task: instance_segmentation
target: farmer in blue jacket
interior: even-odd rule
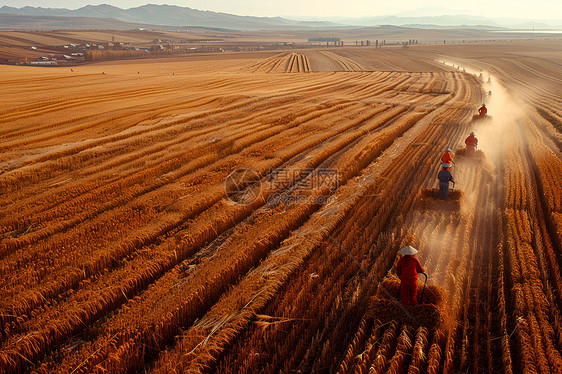
[[[449,182],[452,182],[454,187],[454,179],[452,175],[449,170],[452,165],[444,163],[442,166],[442,170],[439,172],[437,177],[439,181],[439,185],[440,197],[443,200],[447,200],[449,191]]]

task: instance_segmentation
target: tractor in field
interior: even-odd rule
[[[422,273],[425,277],[425,282],[421,289],[418,299],[418,305],[406,306],[400,302],[400,296],[401,280],[395,275],[388,275],[378,286],[376,293],[371,302],[367,316],[383,323],[388,323],[393,321],[399,324],[406,324],[416,329],[422,326],[428,329],[436,328],[443,323],[446,310],[445,295],[444,289],[435,285],[427,285],[427,275]]]

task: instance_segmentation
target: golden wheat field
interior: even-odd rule
[[[0,66],[0,371],[4,373],[514,373],[562,373],[562,55],[559,39],[464,45],[418,46],[407,48],[341,48],[191,56],[184,58],[118,61],[63,68]],[[381,283],[393,269],[399,248],[414,244],[428,276],[428,288],[439,309],[413,309],[401,314],[380,301]],[[446,148],[461,149],[469,132],[476,132],[482,157],[470,159],[459,153],[455,156],[456,202],[437,201],[421,193],[436,186],[441,156]],[[472,122],[472,116],[484,101],[492,119]]]

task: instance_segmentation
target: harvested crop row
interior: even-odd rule
[[[287,318],[291,318],[292,317],[297,318],[298,322],[302,317],[294,313],[280,314],[277,312],[269,311],[265,314],[270,315],[278,316],[280,318],[283,316]],[[304,285],[296,285],[295,290],[303,291],[300,295],[310,295],[316,293],[312,290],[308,290]],[[311,270],[306,273],[311,274],[316,274],[326,282],[327,281],[326,276],[328,275],[321,271],[315,270]],[[294,304],[295,300],[298,300],[298,298],[294,296],[287,296],[286,301],[291,304],[291,308],[296,307]],[[284,347],[294,347],[297,343],[296,341],[292,343],[288,341]],[[272,371],[276,370],[271,361],[272,360],[268,360]],[[360,234],[356,239],[359,243],[363,242]],[[327,264],[325,264],[327,270],[328,268],[333,274],[334,270]],[[280,340],[273,337],[267,340],[272,342]],[[275,348],[271,347],[271,352],[278,351],[279,347]],[[240,348],[241,350],[252,349],[258,349],[256,348],[245,347],[247,348]],[[343,277],[334,275],[333,279],[340,279]],[[294,337],[295,336],[302,336],[304,333],[295,333]],[[224,364],[223,369],[225,369],[231,364]],[[352,246],[349,250],[353,253],[356,249],[355,250]],[[326,288],[334,290],[334,285]],[[282,352],[278,353],[279,358],[283,356]],[[360,208],[359,207],[358,211],[367,211]],[[303,280],[307,280],[307,277],[303,276]],[[248,367],[247,371],[252,371],[252,369]],[[345,235],[348,237],[353,237],[353,235]],[[270,329],[276,329],[273,325]],[[307,336],[310,336],[310,333],[307,333]],[[373,266],[374,269],[379,267]],[[281,307],[278,309],[283,310],[283,308]],[[331,275],[328,279],[332,279]],[[296,362],[298,362],[298,358],[296,358]],[[311,301],[307,300],[308,304]],[[288,309],[290,304],[287,304]],[[234,357],[237,355],[234,352]],[[288,295],[291,293],[287,291]],[[323,286],[327,286],[324,283]],[[437,137],[437,132],[435,134]],[[383,200],[384,200],[384,198],[380,198]],[[282,327],[280,325],[280,330]],[[322,298],[323,300],[326,298]],[[293,324],[297,322],[295,321]],[[298,323],[299,325],[302,323]],[[384,219],[381,220],[384,221]],[[338,261],[341,262],[341,260]],[[371,209],[366,209],[369,210]],[[349,221],[352,222],[354,221]]]
[[[234,242],[226,246],[227,242],[226,244],[220,247],[223,248],[224,246],[224,250],[222,250],[216,255],[221,257],[205,266],[206,267],[213,266],[215,267],[219,264],[221,263],[220,258],[226,256],[231,259],[230,264],[232,264],[235,258],[236,258],[235,253],[243,253],[238,249],[236,249]],[[303,213],[299,213],[302,209],[306,209],[303,211],[307,213],[303,215],[306,216],[311,213],[308,211],[315,206],[311,205],[307,207],[308,203],[306,205],[302,207],[298,207],[296,210],[287,208],[287,212],[283,213],[285,218],[287,219],[291,217],[292,215],[296,214],[298,215],[294,217],[301,217]],[[344,169],[346,172],[342,174],[342,182],[343,182],[355,173],[354,168],[350,168],[349,165],[349,161],[347,165],[343,165],[341,169],[340,169],[343,173]],[[159,303],[162,298],[163,297],[160,295],[154,294],[150,297],[150,299],[145,300],[147,301],[142,304],[150,303],[155,302]],[[220,284],[228,284],[231,282],[229,281],[223,282],[219,280],[217,281],[217,285],[214,285],[208,281],[205,284],[207,285],[204,287],[212,287],[214,288],[219,287]],[[257,224],[259,215],[254,220],[255,223],[252,226],[251,230],[261,230],[260,226],[258,225]],[[299,218],[295,220],[289,220],[289,222],[295,222],[290,224],[298,224],[300,223],[302,218]],[[182,296],[177,299],[178,300],[189,300],[192,298],[190,297],[186,297]],[[244,232],[244,237],[245,239],[248,235],[250,233],[245,230],[240,230]],[[275,215],[270,219],[268,217],[268,220],[275,220],[274,218],[278,213],[273,212],[271,212]],[[176,301],[172,302],[170,302],[170,306],[173,306],[178,305]],[[168,286],[164,287],[164,286],[160,287],[159,285],[158,289],[165,290],[169,287]],[[162,283],[164,281],[169,282],[167,281],[166,280],[167,276],[157,283],[158,284]],[[169,335],[167,333],[163,335],[165,339],[169,339]],[[204,298],[203,294],[207,295],[207,292],[211,292],[209,291],[204,291],[204,293],[199,295]],[[193,311],[189,312],[185,311],[185,313],[191,314],[195,312],[194,311],[193,309],[189,309]],[[193,275],[194,279],[200,279],[200,277],[196,277],[196,275]],[[167,327],[165,328],[170,328],[174,329],[172,321],[172,326]],[[266,232],[270,232],[272,233],[275,232],[270,229]],[[192,293],[192,290],[187,290],[187,289],[184,291]],[[92,362],[98,362],[93,358],[91,358]],[[374,157],[372,156],[368,156],[368,154],[362,157]],[[356,162],[354,158],[351,158],[352,162]],[[270,241],[273,243],[275,243],[277,239]],[[225,276],[231,272],[224,272]],[[167,314],[166,310],[163,310],[162,313]],[[333,151],[331,152],[327,152],[327,154],[331,154],[334,153]],[[204,268],[196,272],[202,271],[205,271]],[[143,304],[143,308],[147,308],[147,306]],[[145,331],[151,331],[152,327]],[[131,320],[129,319],[124,316],[121,318],[126,318],[127,320]],[[155,309],[152,307],[148,307],[148,309]],[[194,317],[190,318],[188,318],[188,320],[192,319],[193,321]],[[376,137],[375,133],[371,136]],[[396,136],[393,136],[389,138],[392,139]],[[121,328],[115,327],[119,330],[121,330]],[[155,316],[155,318],[159,318],[161,317]],[[182,320],[186,319],[182,316]],[[113,326],[114,322],[110,325]],[[99,354],[102,355],[103,351]],[[141,304],[139,304],[139,307],[141,307]],[[154,301],[149,301],[149,300],[153,300]],[[217,264],[217,265],[213,265],[213,264]],[[143,298],[145,297],[143,294]],[[227,279],[230,279],[230,275],[229,278]],[[113,329],[114,327],[110,328]],[[266,247],[265,246],[264,251]],[[191,304],[193,304],[192,301]],[[80,361],[80,359],[77,360]]]
[[[286,152],[281,148],[279,159],[266,162],[263,168],[256,168],[257,164],[253,163],[256,171],[264,175],[273,167],[278,166],[281,160],[287,161],[306,150],[311,150],[313,146],[323,143],[324,147],[315,157],[309,157],[308,161],[302,166],[306,168],[315,167],[325,158],[347,144],[353,139],[359,137],[366,131],[372,131],[385,122],[385,118],[391,118],[405,109],[397,108],[385,113],[386,107],[376,108],[371,112],[363,112],[362,116],[339,126],[331,127],[328,133],[320,133],[316,136],[310,136],[304,141],[300,141]],[[117,266],[118,264],[114,262],[116,258],[122,258],[135,249],[145,245],[145,241],[132,243],[136,246],[131,248],[116,246],[109,253],[106,249],[97,252],[103,256],[97,260],[93,259],[89,256],[84,256],[87,265],[77,266],[81,261],[74,259],[71,269],[63,268],[60,274],[54,273],[50,275],[51,279],[56,280],[55,286],[44,279],[40,288],[35,294],[41,294],[41,297],[35,297],[34,301],[28,300],[8,303],[11,310],[9,315],[18,315],[24,311],[19,310],[19,305],[24,305],[28,308],[45,299],[46,295],[55,295],[64,290],[59,287],[69,287],[88,276],[96,274],[101,269],[106,268],[110,265]],[[217,201],[224,197],[224,189],[221,181],[213,189],[202,192],[197,196],[207,202],[203,204],[184,199],[174,203],[175,211],[182,211],[194,217],[202,209],[208,209],[211,201]],[[382,113],[381,117],[371,121],[365,130],[361,128],[350,134],[346,132],[370,119],[373,113]],[[329,146],[326,141],[341,132],[346,136],[334,142],[334,146]],[[296,140],[301,139],[298,131],[294,130]],[[186,219],[180,217],[180,223]],[[22,281],[31,281],[23,277]],[[29,288],[30,284],[26,284],[26,288]],[[77,267],[76,271],[72,270]]]
[[[358,72],[299,74],[262,74],[266,71],[301,71],[311,67],[304,54],[286,53],[268,60],[261,71],[249,73],[243,68],[265,62],[261,57],[217,63],[226,68],[223,72],[207,63],[165,62],[160,70],[175,69],[175,79],[162,80],[162,74],[144,75],[113,63],[85,67],[92,75],[34,70],[35,83],[23,80],[14,90],[14,103],[38,102],[37,88],[50,83],[57,97],[79,92],[73,83],[82,81],[94,90],[66,107],[62,101],[47,102],[43,113],[30,106],[9,124],[10,148],[0,150],[0,181],[8,182],[0,193],[0,245],[10,246],[0,264],[3,338],[0,354],[9,371],[72,372],[104,370],[115,373],[128,371],[305,372],[477,372],[558,371],[561,363],[560,268],[560,168],[555,85],[523,86],[528,75],[545,82],[560,69],[550,62],[544,71],[531,55],[511,63],[511,55],[497,60],[497,70],[509,89],[530,105],[527,115],[510,122],[510,128],[490,153],[484,141],[499,123],[470,124],[466,121],[484,94],[473,76],[458,71],[433,74],[436,47],[395,50],[338,49],[333,57],[307,51],[316,66],[331,70],[386,64],[413,72]],[[369,306],[378,284],[396,260],[396,248],[411,243],[422,249],[420,257],[433,282],[446,286],[450,316],[461,323],[432,328],[422,320],[391,319]],[[446,146],[458,147],[473,128],[482,136],[483,151],[490,161],[480,164],[458,158],[454,171],[463,197],[458,205],[420,203],[419,188],[434,187],[439,155]],[[265,187],[261,198],[248,205],[235,205],[225,197],[224,179],[236,167],[250,167],[258,172]],[[319,179],[323,169],[337,169],[345,181],[331,197],[305,188]],[[264,200],[278,193],[282,197],[323,197],[315,202],[294,205]],[[8,103],[3,103],[0,115],[18,114]],[[100,65],[107,69],[105,76],[93,73]],[[101,107],[107,110],[103,117],[95,118]],[[71,113],[81,103],[82,113]]]
[[[278,339],[272,339],[272,341],[278,341]],[[293,298],[295,297],[291,298],[291,300],[296,300]],[[291,318],[288,316],[286,316],[286,318]],[[278,349],[280,348],[276,348],[276,350]],[[223,368],[226,368],[226,364],[225,367]],[[287,345],[290,346],[290,344]],[[282,356],[282,354],[279,355]],[[319,274],[321,273],[316,273]],[[304,294],[307,292],[303,293]],[[336,278],[338,278],[337,276]],[[299,335],[298,333],[297,335]],[[310,292],[309,293],[310,295]]]
[[[60,192],[47,184],[37,185],[35,189],[30,190],[29,186],[17,184],[18,194],[22,198],[16,202],[7,200],[6,209],[15,205],[22,212],[9,216],[6,221],[2,221],[5,226],[27,228],[39,220],[36,216],[43,211],[57,209],[62,212],[66,212],[65,203],[72,204],[79,195],[103,196],[103,185],[127,187],[125,183],[127,179],[135,181],[134,175],[140,171],[132,170],[131,164],[140,165],[153,164],[157,159],[160,164],[166,160],[180,160],[191,154],[196,157],[198,151],[211,152],[226,156],[228,152],[225,146],[239,141],[240,137],[259,129],[269,122],[277,125],[292,122],[311,120],[314,116],[319,117],[326,112],[338,110],[338,107],[308,107],[289,116],[277,117],[284,107],[283,105],[264,118],[250,116],[239,120],[229,122],[229,131],[226,135],[219,125],[209,126],[201,130],[197,130],[197,122],[190,121],[184,125],[177,126],[169,135],[159,132],[146,136],[146,140],[137,138],[136,134],[107,146],[107,151],[103,152],[95,147],[91,150],[81,150],[81,154],[92,154],[88,159],[92,165],[86,164],[77,170],[74,177],[64,183],[55,183],[55,186],[61,184]],[[182,148],[186,141],[198,144],[189,152],[185,152]],[[71,156],[67,162],[71,164],[82,161]],[[261,121],[256,125],[248,125],[245,121]],[[37,190],[41,186],[45,191],[45,196]],[[87,208],[87,200],[82,200],[80,204]],[[156,137],[161,140],[156,145],[152,145]],[[188,131],[190,126],[196,126],[196,131]],[[166,174],[166,170],[160,170],[160,176]],[[184,133],[188,134],[178,137],[177,133]],[[47,167],[43,163],[37,167]],[[14,219],[18,222],[17,226],[13,223]],[[341,102],[342,107],[347,106]],[[158,178],[154,183],[159,183]]]
[[[365,70],[362,66],[351,59],[340,55],[336,53],[327,51],[322,51],[320,53],[329,58],[334,60],[340,65],[344,72],[345,71],[363,71]]]
[[[363,130],[361,130],[361,131],[356,134],[359,135],[363,133]],[[357,123],[359,123],[364,120],[360,118],[362,117],[360,117],[358,121],[360,121]],[[303,148],[302,147],[304,147],[306,148],[306,145],[302,145],[301,148],[301,149],[305,149]],[[369,116],[368,116],[364,118],[369,118]],[[376,126],[379,126],[377,125],[376,124],[375,122],[375,125]],[[353,125],[353,122],[350,123]],[[328,152],[327,154],[329,154]]]
[[[26,227],[23,228],[25,229],[29,227],[30,226],[26,226]],[[65,211],[65,209],[61,209],[61,211]],[[10,226],[9,224],[8,226]],[[103,195],[103,194],[102,193],[102,195]]]
[[[266,73],[277,72],[295,73],[302,72],[310,72],[311,70],[310,63],[306,55],[295,52],[289,53],[281,53],[263,60],[256,64],[252,65],[247,68],[253,73],[262,72]]]

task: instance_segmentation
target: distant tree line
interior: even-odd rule
[[[308,42],[326,42],[335,43],[335,42],[339,43],[341,39],[332,37],[330,38],[325,38],[319,37],[321,38],[310,38],[309,37]]]

